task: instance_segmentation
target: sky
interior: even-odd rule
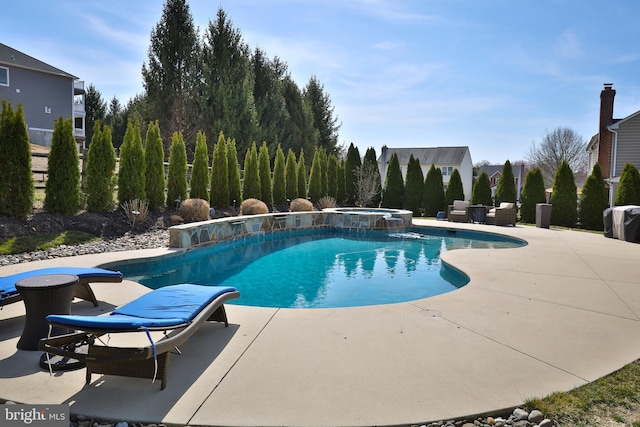
[[[604,83],[613,83],[616,92],[614,118],[623,118],[640,110],[640,3],[636,0],[230,0],[187,0],[195,24],[203,34],[221,7],[252,50],[259,46],[270,58],[278,57],[288,65],[288,72],[301,89],[315,75],[330,98],[340,126],[339,144],[357,146],[362,156],[372,146],[379,156],[381,147],[422,147],[469,146],[473,164],[485,161],[495,164],[526,159],[528,151],[554,129],[564,126],[573,130],[586,142],[598,131],[599,97]],[[143,91],[141,67],[147,61],[150,33],[161,19],[164,1],[156,0],[55,0],[23,0],[4,5],[0,18],[0,42],[74,75],[97,88],[106,102],[115,96],[122,104]]]

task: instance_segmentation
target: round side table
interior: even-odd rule
[[[21,336],[17,344],[17,348],[23,350],[37,350],[39,340],[48,336],[49,330],[49,325],[45,317],[50,314],[70,314],[70,308],[76,286],[79,280],[77,276],[65,274],[55,274],[31,277],[16,282],[15,286],[22,296],[26,311],[25,325]],[[52,336],[66,333],[67,329],[55,327],[51,332]]]

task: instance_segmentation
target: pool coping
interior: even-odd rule
[[[420,225],[497,232],[526,240],[530,244],[517,249],[448,251],[442,259],[471,276],[471,282],[459,290],[427,299],[390,305],[336,309],[268,309],[228,305],[227,310],[231,326],[225,329],[212,324],[202,328],[182,349],[184,356],[172,357],[167,388],[161,392],[158,385],[145,380],[98,376],[85,388],[83,371],[67,372],[51,377],[37,368],[38,353],[15,350],[24,316],[22,304],[11,304],[0,312],[0,398],[29,403],[70,403],[72,412],[110,419],[185,425],[333,425],[409,425],[490,412],[522,404],[527,399],[577,387],[619,369],[640,356],[640,279],[637,268],[640,257],[640,245],[605,238],[600,234],[519,226],[508,227],[415,220]],[[128,280],[121,284],[97,284],[94,289],[102,305],[96,309],[83,302],[74,303],[73,312],[92,314],[108,311],[148,290]],[[82,256],[37,262],[37,266],[68,265],[96,265],[115,260],[171,253],[166,249]],[[0,269],[0,274],[37,267],[21,264]]]

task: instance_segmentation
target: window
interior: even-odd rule
[[[444,176],[450,176],[452,173],[454,168],[451,166],[445,166],[441,168],[442,174]]]
[[[0,85],[5,86],[9,86],[9,69],[5,67],[0,67]]]

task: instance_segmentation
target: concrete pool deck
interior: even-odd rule
[[[407,425],[496,411],[522,404],[527,399],[575,388],[608,374],[640,357],[640,246],[597,234],[523,226],[507,227],[414,220],[415,224],[503,233],[529,242],[522,248],[454,250],[444,253],[443,259],[471,276],[470,283],[457,291],[408,303],[343,309],[274,309],[227,305],[230,326],[204,325],[181,350],[183,355],[172,355],[166,390],[148,380],[95,375],[86,387],[84,370],[50,374],[38,368],[39,353],[15,349],[24,323],[24,305],[16,302],[0,310],[0,399],[33,404],[69,403],[71,412],[106,419],[198,426],[238,426],[261,425],[330,426]],[[97,309],[87,302],[74,302],[72,311],[77,314],[107,312],[148,290],[128,280],[120,284],[92,284],[101,305]],[[101,263],[169,252],[163,249],[64,258],[0,268],[0,275],[42,266],[63,265],[97,265]]]

